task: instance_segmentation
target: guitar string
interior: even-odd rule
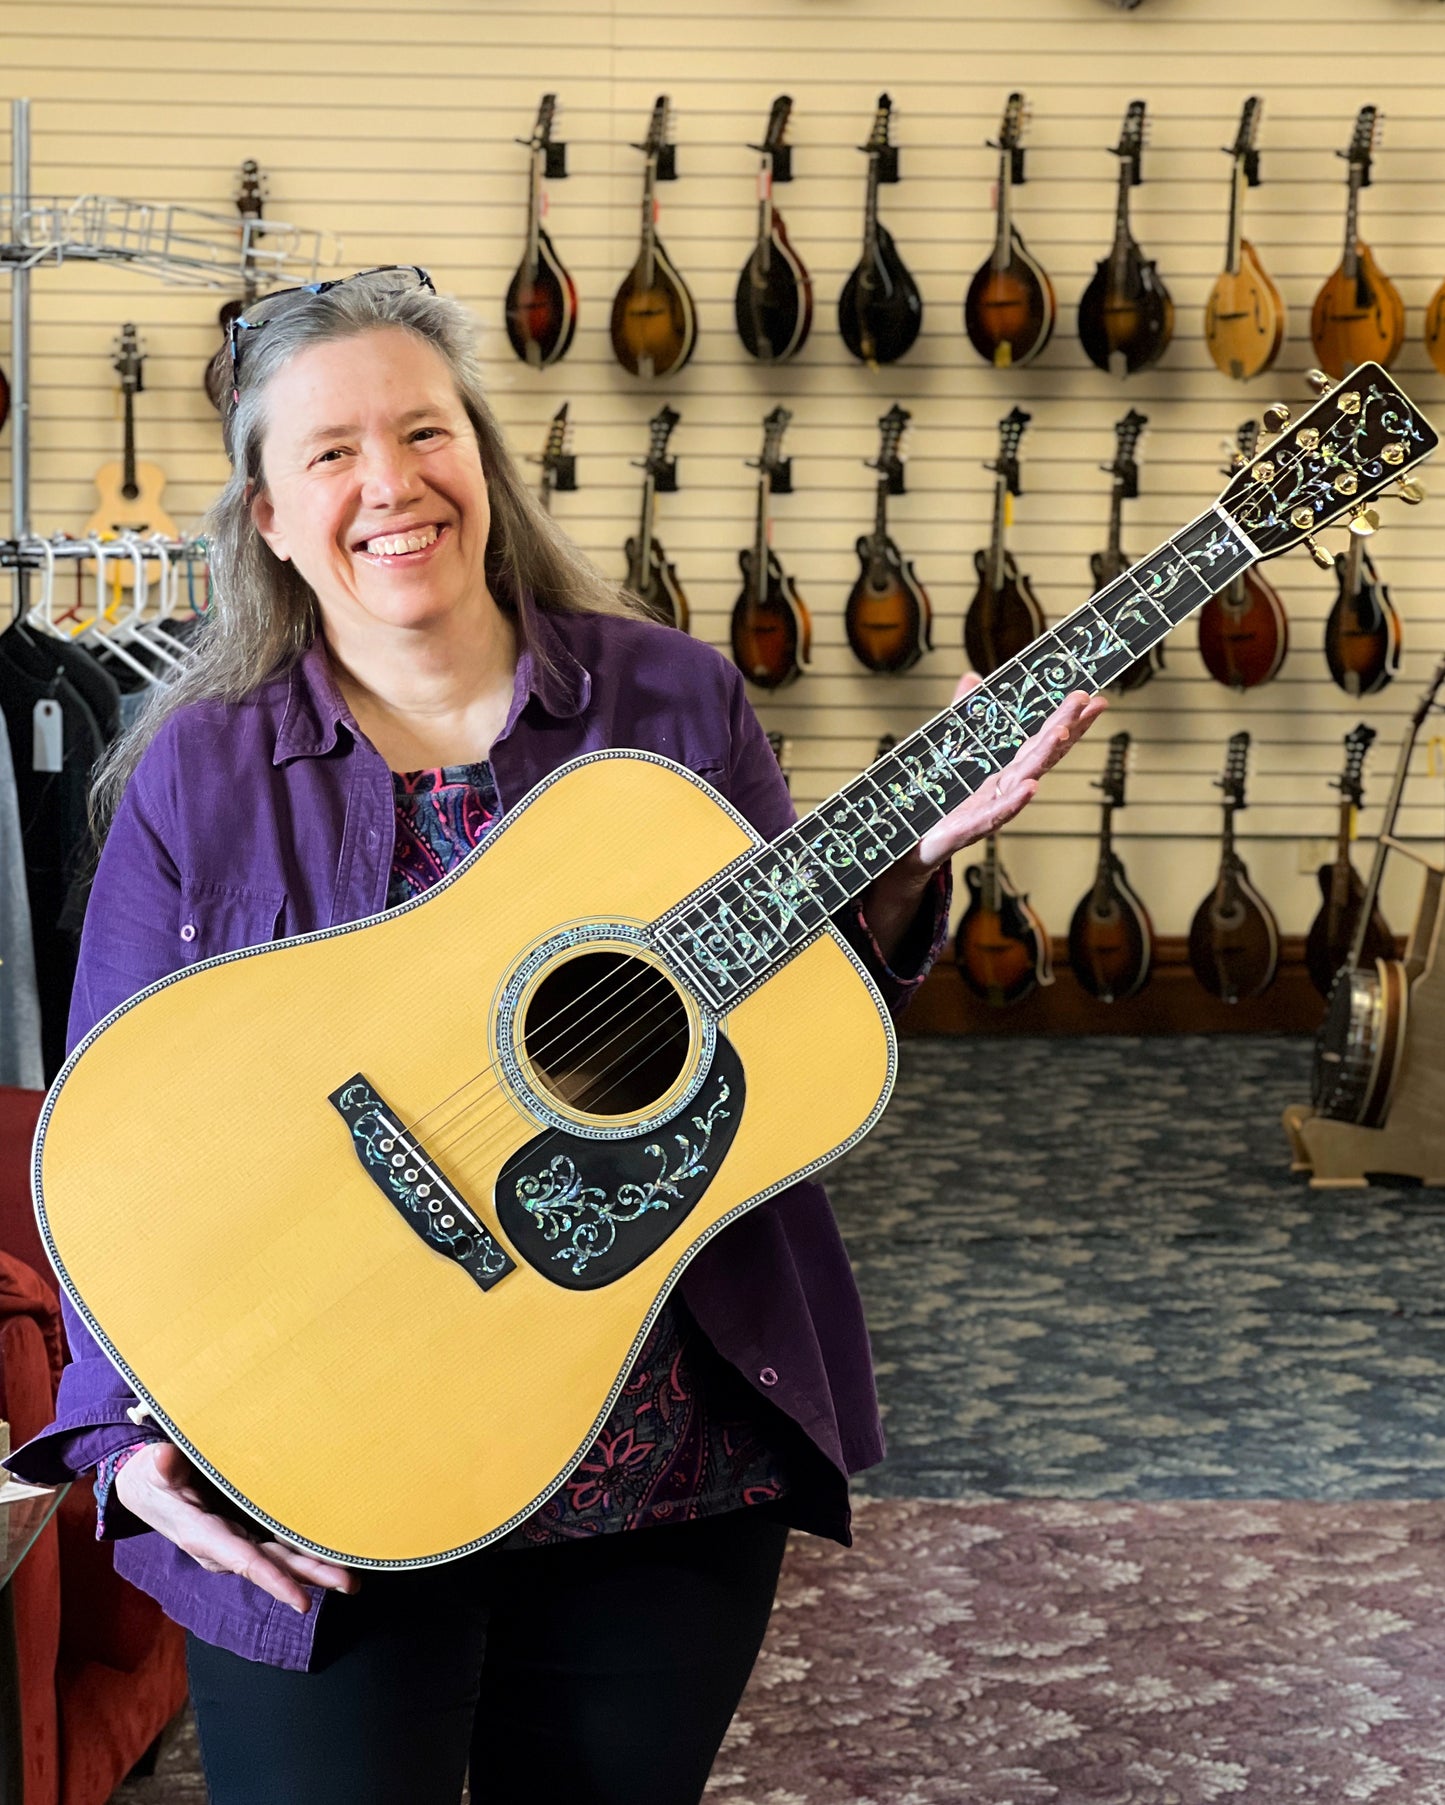
[[[500,1097],[500,1102],[496,1107],[482,1115],[475,1123],[452,1143],[453,1149],[478,1129],[486,1126],[487,1122],[504,1113],[511,1107],[511,1093],[504,1083],[493,1083],[492,1092]],[[1241,505],[1258,493],[1268,493],[1269,483],[1257,480],[1252,483],[1244,485],[1236,499],[1236,506]],[[450,1095],[455,1096],[488,1077],[498,1077],[498,1068],[495,1063],[490,1063]],[[1323,436],[1329,437],[1347,427],[1349,420],[1354,416],[1341,414],[1331,425]],[[610,996],[595,1004],[591,1013],[608,1001],[615,1002],[636,979],[634,977],[615,990]],[[449,1118],[449,1122],[455,1122],[472,1109],[481,1109],[489,1100],[485,1095]],[[1295,468],[1309,453],[1302,448],[1294,459],[1278,466],[1278,473],[1283,474]],[[642,1062],[639,1060],[616,1077],[607,1089],[612,1090],[627,1077],[639,1070]],[[672,985],[666,977],[655,973],[655,968],[648,968],[654,971],[654,981],[669,997],[672,993]],[[559,1139],[560,1131],[554,1130],[549,1134],[545,1134],[539,1139],[539,1149],[549,1141]],[[598,1082],[617,1066],[619,1060],[614,1060],[611,1065],[595,1075],[593,1082]],[[418,1118],[418,1122],[425,1120],[449,1099],[444,1099],[442,1104],[436,1105],[422,1117]],[[602,979],[591,988],[598,989],[608,980]],[[1301,421],[1294,429],[1297,433],[1305,422]],[[556,1017],[548,1018],[549,1022],[559,1018],[563,1011],[559,1011]],[[1407,466],[1403,466],[1397,475],[1402,474]],[[486,1150],[474,1149],[473,1154]],[[1333,393],[1338,394],[1341,383]],[[611,1040],[603,1045],[611,1045]],[[618,1037],[614,1034],[613,1041]],[[551,1044],[555,1045],[555,1038]],[[625,1028],[619,1032],[625,1032]],[[618,1057],[628,1056],[624,1054]]]

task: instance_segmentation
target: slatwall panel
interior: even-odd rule
[[[1150,0],[1131,15],[1091,0],[782,0],[725,7],[703,0],[646,10],[615,0],[408,0],[127,6],[5,0],[6,87],[32,96],[35,193],[103,191],[227,210],[239,160],[254,155],[268,173],[270,215],[341,235],[344,267],[416,259],[486,321],[496,404],[520,452],[537,452],[556,404],[570,399],[581,487],[555,513],[605,570],[622,575],[649,415],[666,399],[678,408],[679,493],[660,498],[658,530],[688,592],[696,634],[725,646],[763,414],[779,399],[791,407],[795,493],[776,499],[775,545],[815,616],[814,668],[791,692],[755,698],[765,723],[790,735],[798,803],[808,806],[857,771],[884,729],[900,734],[945,703],[961,661],[961,626],[989,516],[997,422],[1017,401],[1032,412],[1011,544],[1052,620],[1086,599],[1089,553],[1104,543],[1114,422],[1131,405],[1147,413],[1140,499],[1126,515],[1125,545],[1138,557],[1197,511],[1219,487],[1220,440],[1276,397],[1304,403],[1309,302],[1340,254],[1345,147],[1358,105],[1373,100],[1387,118],[1362,229],[1407,300],[1410,337],[1395,372],[1445,422],[1445,388],[1418,343],[1424,306],[1445,270],[1444,8],[1416,0]],[[1293,650],[1275,683],[1237,698],[1205,677],[1190,626],[1175,635],[1164,676],[1116,705],[1109,725],[1133,730],[1137,752],[1119,844],[1162,932],[1181,932],[1214,872],[1217,776],[1229,732],[1247,726],[1256,739],[1242,848],[1287,931],[1302,931],[1316,907],[1313,880],[1301,874],[1332,830],[1342,733],[1362,716],[1378,728],[1362,831],[1373,832],[1402,724],[1445,642],[1445,504],[1392,519],[1377,556],[1406,622],[1405,674],[1378,700],[1354,705],[1328,681],[1321,645],[1334,582],[1299,555],[1271,567],[1290,614]],[[91,473],[120,446],[111,343],[121,321],[136,320],[149,348],[139,452],[166,468],[173,515],[192,524],[224,473],[215,421],[198,387],[218,298],[79,263],[34,279],[34,515],[39,528],[78,530],[92,509]],[[1014,86],[1034,109],[1018,222],[1059,290],[1061,326],[1039,367],[1000,373],[979,363],[961,332],[961,295],[990,242],[995,155],[984,147]],[[1177,302],[1177,335],[1161,367],[1120,384],[1089,366],[1074,336],[1075,302],[1111,234],[1119,119],[1132,96],[1149,100],[1150,138],[1132,220]],[[908,676],[876,677],[853,664],[842,626],[857,536],[871,524],[876,419],[896,399],[912,410],[907,495],[892,503],[891,527],[932,595],[937,650]],[[673,97],[680,180],[661,190],[663,239],[700,305],[700,348],[680,378],[643,386],[613,364],[605,329],[612,293],[635,253],[643,135],[653,97]],[[815,332],[799,362],[767,371],[748,360],[731,331],[732,288],[755,229],[754,142],[777,92],[793,94],[794,181],[777,202],[817,288]],[[1248,388],[1217,375],[1201,342],[1202,303],[1223,257],[1231,141],[1246,93],[1263,95],[1262,186],[1249,195],[1245,225],[1291,305],[1291,336],[1277,370]],[[882,191],[882,214],[926,296],[923,337],[902,363],[871,373],[849,358],[836,334],[836,294],[859,252],[866,134],[882,87],[892,94],[903,181]],[[527,136],[543,89],[558,91],[571,175],[551,188],[550,231],[582,294],[580,330],[564,363],[537,374],[512,360],[501,329],[501,297],[523,246]],[[1091,874],[1102,736],[1059,772],[1006,844],[1008,862],[1057,933]],[[1438,837],[1440,792],[1421,759],[1405,831]],[[1386,897],[1405,926],[1414,885],[1402,869]]]

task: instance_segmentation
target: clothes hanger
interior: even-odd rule
[[[106,617],[105,587],[107,558],[116,555],[112,543],[90,534],[85,541],[95,558],[96,586],[96,605],[94,614],[80,621],[72,636],[78,640],[94,631],[96,639],[85,647],[95,656],[100,657],[102,653],[115,659],[151,684],[158,684],[160,679],[157,673],[126,650],[124,645],[103,630]],[[131,552],[136,565],[136,592],[144,601],[145,585],[144,558],[137,552]]]

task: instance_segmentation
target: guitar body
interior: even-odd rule
[[[756,246],[740,272],[735,294],[735,323],[740,338],[749,355],[764,361],[782,362],[796,355],[806,342],[813,320],[812,280],[791,245],[781,219],[774,213],[766,265],[761,244]]]
[[[560,361],[570,347],[576,330],[578,301],[574,282],[556,254],[546,230],[538,228],[537,270],[530,273],[525,258],[514,274],[505,301],[506,330],[516,357],[538,368]]]
[[[1405,308],[1398,290],[1380,268],[1367,244],[1357,244],[1358,272],[1352,277],[1346,273],[1344,260],[1320,289],[1312,309],[1310,334],[1321,367],[1337,379],[1361,362],[1374,361],[1388,368],[1403,344],[1405,329]]]
[[[631,374],[647,378],[672,374],[684,367],[692,355],[696,340],[696,309],[690,291],[658,242],[654,247],[650,282],[643,252],[614,296],[610,323],[611,343],[620,365]]]
[[[1133,373],[1154,363],[1160,358],[1172,338],[1174,312],[1172,300],[1152,260],[1146,260],[1132,238],[1122,260],[1113,253],[1101,260],[1079,303],[1078,337],[1091,361],[1104,371],[1113,371],[1116,359],[1121,359],[1126,373]]]
[[[1287,317],[1285,302],[1248,240],[1243,238],[1240,245],[1240,267],[1236,272],[1224,271],[1215,280],[1206,305],[1204,332],[1206,345],[1216,366],[1227,376],[1245,381],[1271,368],[1284,342]]]
[[[520,1024],[539,983],[587,988],[572,930],[586,923],[635,927],[653,920],[754,843],[749,829],[702,781],[659,758],[606,753],[577,760],[537,787],[454,873],[398,912],[199,964],[164,979],[103,1022],[67,1063],[44,1108],[34,1170],[39,1221],[66,1286],[112,1359],[167,1433],[238,1505],[295,1545],[353,1565],[430,1566],[490,1542],[551,1493],[594,1440],[660,1304],[693,1254],[727,1219],[848,1146],[876,1120],[891,1087],[895,1041],[880,997],[836,934],[826,932],[712,1028],[685,994],[686,1048],[674,1082],[651,1079],[611,1117],[577,1117],[614,1138],[586,1138],[556,1091],[539,1107],[539,1071]],[[436,1158],[448,1181],[515,1263],[488,1289],[439,1251],[364,1165],[356,1132],[329,1098],[360,1073]],[[164,1131],[134,1103],[133,1080],[161,1044],[188,1077],[166,1097]],[[659,1160],[692,1173],[672,1200],[628,1210],[623,1185],[658,1188]],[[590,1224],[617,1241],[578,1281]],[[460,1130],[457,1087],[481,1069],[469,1126]],[[444,967],[450,1007],[417,1008]]]
[[[1163,643],[1153,647],[1123,671],[1110,687],[1124,693],[1139,689],[1158,672],[1164,670],[1165,658]],[[1102,554],[1091,554],[1090,564],[1096,592],[1102,589],[1128,567],[1128,559],[1121,557],[1116,565]]]
[[[1057,310],[1054,288],[1042,266],[1029,254],[1018,232],[1013,233],[1009,264],[998,269],[990,257],[974,274],[964,304],[964,324],[968,337],[981,358],[998,367],[1020,366],[1033,361],[1046,347],[1053,333]]]
[[[764,689],[778,689],[796,681],[811,658],[811,623],[808,611],[774,553],[767,552],[766,588],[759,600],[754,575],[754,554],[750,548],[738,554],[744,584],[734,607],[731,624],[731,644],[734,661],[750,682]]]
[[[1028,578],[1020,575],[1012,553],[1004,553],[1005,582],[996,592],[988,576],[988,555],[980,549],[973,557],[980,584],[964,618],[964,648],[972,668],[984,677],[1009,660],[1044,632],[1044,618]]]
[[[1052,981],[1046,935],[1041,920],[1025,898],[1001,882],[1000,906],[996,910],[985,906],[982,867],[972,865],[963,873],[971,898],[955,934],[955,957],[964,983],[981,1000],[995,1006],[1006,1006],[1021,1000],[1037,988]]]
[[[911,348],[921,328],[923,309],[921,292],[901,257],[887,228],[878,224],[876,255],[862,258],[846,280],[838,302],[839,331],[848,350],[856,358],[871,365],[895,362]]]
[[[1070,964],[1080,984],[1100,1001],[1113,1002],[1134,995],[1145,985],[1151,969],[1154,939],[1151,920],[1141,901],[1128,885],[1121,862],[1114,856],[1091,890],[1079,901],[1071,920],[1068,939]]]
[[[654,537],[651,542],[648,575],[644,583],[639,543],[634,535],[627,540],[625,549],[628,565],[626,585],[643,603],[651,618],[685,632],[689,631],[690,617],[686,596],[678,580],[675,565],[669,561],[659,540]]]
[[[1387,587],[1378,580],[1367,554],[1362,558],[1360,582],[1352,587],[1347,580],[1347,555],[1338,554],[1336,560],[1340,589],[1326,624],[1325,649],[1332,680],[1351,697],[1369,696],[1383,689],[1398,672],[1402,648],[1401,620],[1389,597]]]
[[[931,609],[926,592],[917,579],[911,562],[903,559],[892,539],[886,541],[883,559],[873,557],[871,538],[866,534],[858,539],[855,546],[862,568],[845,607],[845,625],[850,647],[864,667],[880,673],[898,673],[910,669],[931,645]]]
[[[180,538],[179,529],[160,503],[167,479],[163,471],[155,465],[138,459],[134,467],[134,495],[127,495],[123,463],[107,463],[97,471],[94,480],[100,499],[81,536],[109,539],[126,530],[145,537],[159,533],[172,540]],[[118,582],[127,589],[135,585],[134,565],[128,557],[106,559],[107,582]],[[94,573],[94,561],[85,561],[86,574]]]
[[[1274,980],[1278,961],[1278,929],[1271,910],[1249,881],[1245,866],[1237,860],[1222,869],[1215,887],[1197,909],[1189,932],[1188,953],[1193,971],[1204,988],[1228,1004],[1261,995]]]
[[[1311,981],[1322,996],[1329,997],[1336,978],[1348,961],[1364,895],[1364,883],[1352,863],[1348,862],[1343,884],[1338,882],[1335,864],[1320,865],[1317,872],[1323,902],[1308,932],[1305,947],[1305,959]],[[1375,960],[1392,961],[1396,957],[1395,940],[1377,906],[1366,928],[1362,952],[1363,968],[1373,970]]]
[[[1199,616],[1199,650],[1209,674],[1217,681],[1235,690],[1251,689],[1271,680],[1278,673],[1288,649],[1288,624],[1282,601],[1273,587],[1255,567],[1243,572],[1233,583],[1206,602]]]

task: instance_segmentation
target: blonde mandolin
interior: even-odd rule
[[[1215,280],[1206,305],[1204,331],[1206,345],[1218,369],[1232,378],[1245,381],[1271,367],[1284,341],[1287,319],[1285,303],[1251,243],[1241,233],[1244,189],[1258,184],[1258,152],[1255,146],[1261,103],[1257,96],[1246,100],[1232,154],[1233,162],[1226,267]]]
[[[172,540],[180,537],[177,526],[160,504],[167,477],[158,466],[135,458],[134,397],[141,389],[144,354],[140,349],[135,327],[128,323],[122,327],[115,349],[114,366],[121,379],[124,413],[124,447],[122,460],[103,465],[94,475],[99,501],[82,536],[109,539],[127,531],[143,536],[160,534]],[[107,578],[129,589],[135,582],[134,566],[128,558],[108,560]],[[86,565],[87,574],[94,574],[94,563]]]
[[[1380,123],[1374,106],[1360,108],[1349,148],[1341,154],[1349,163],[1347,209],[1343,257],[1338,267],[1322,286],[1312,308],[1311,335],[1322,368],[1336,379],[1359,360],[1369,358],[1388,368],[1404,343],[1405,307],[1398,290],[1380,268],[1371,249],[1358,235],[1358,200],[1360,189],[1370,184],[1371,161]]]

